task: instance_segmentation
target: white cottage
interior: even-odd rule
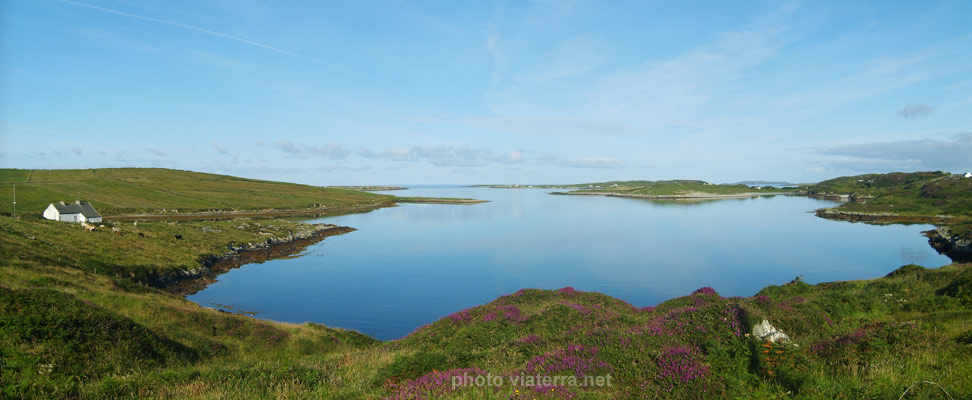
[[[966,172],[963,176],[966,178],[972,178],[972,172]]]
[[[83,222],[98,223],[102,222],[102,217],[93,207],[90,203],[77,201],[73,204],[61,201],[50,204],[45,210],[43,214],[44,218],[51,220],[55,220],[67,222]]]

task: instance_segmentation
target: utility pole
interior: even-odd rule
[[[16,218],[16,184],[13,184],[13,203],[12,201],[13,207],[13,217]]]

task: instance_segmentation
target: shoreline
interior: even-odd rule
[[[260,263],[277,259],[287,259],[297,256],[310,246],[320,242],[329,237],[355,231],[355,228],[326,224],[314,224],[309,231],[297,232],[286,238],[270,238],[265,241],[238,245],[230,243],[226,252],[201,257],[199,261],[200,266],[190,270],[179,271],[152,279],[151,286],[166,292],[180,295],[184,297],[197,293],[216,281],[218,276],[231,270],[247,264]]]
[[[753,192],[726,194],[694,193],[671,195],[653,195],[633,194],[610,192],[585,192],[571,191],[569,192],[551,192],[550,195],[583,195],[613,197],[664,200],[688,200],[711,199],[735,199],[765,196],[785,195],[792,194],[791,192],[773,192],[769,193]]]
[[[832,208],[822,208],[814,211],[816,216],[824,219],[857,222],[863,222],[875,224],[923,224],[944,225],[961,221],[953,216],[941,215],[932,216],[924,215],[902,215],[890,213],[870,213],[850,211],[843,211]]]
[[[465,198],[447,198],[425,197],[397,197],[392,200],[396,203],[429,204],[480,204],[489,202],[488,200],[484,200]]]

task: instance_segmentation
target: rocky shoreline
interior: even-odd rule
[[[962,235],[953,233],[949,227],[943,226],[935,229],[923,232],[929,240],[929,244],[941,254],[945,254],[954,262],[961,263],[972,262],[972,234],[968,234]]]
[[[950,216],[943,215],[931,216],[904,216],[892,213],[866,213],[860,212],[842,211],[831,208],[824,208],[815,211],[816,216],[827,219],[848,221],[853,222],[864,222],[878,224],[911,223],[945,224],[953,222],[954,218]]]
[[[183,295],[188,295],[196,293],[215,281],[217,276],[241,265],[252,263],[260,263],[274,259],[291,257],[300,253],[307,247],[321,241],[327,237],[354,231],[354,228],[325,224],[314,224],[285,236],[269,238],[264,241],[251,243],[240,244],[230,243],[226,252],[202,257],[199,262],[200,266],[189,270],[183,270],[159,276],[149,282],[150,286],[172,293]]]

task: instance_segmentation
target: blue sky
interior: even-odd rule
[[[857,173],[920,170],[972,171],[972,1],[767,2],[541,1],[418,1],[278,2],[249,0],[137,1],[10,0],[0,4],[0,167],[31,168],[166,167],[313,184],[563,183],[616,179],[693,178],[722,183],[754,179],[808,182]]]

